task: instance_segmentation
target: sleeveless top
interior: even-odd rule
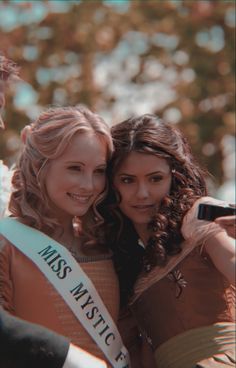
[[[0,236],[0,304],[6,310],[16,316],[28,321],[42,325],[69,338],[75,344],[92,354],[102,359],[106,360],[105,356],[78,320],[62,298],[47,279],[35,265],[23,254],[8,241],[4,237]],[[119,289],[118,280],[113,265],[111,255],[99,256],[87,257],[81,258],[80,263],[83,270],[92,281],[115,323],[117,322],[119,310]]]

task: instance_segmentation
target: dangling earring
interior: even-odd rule
[[[97,223],[99,220],[97,216],[94,216],[94,221]]]
[[[74,232],[74,234],[76,237],[80,237],[79,236],[81,232],[81,224],[78,216],[74,216],[72,220],[72,224]]]

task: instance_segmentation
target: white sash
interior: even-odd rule
[[[32,260],[53,285],[71,309],[86,330],[98,345],[114,368],[130,368],[129,354],[124,346],[117,328],[99,295],[91,281],[74,258],[66,248],[51,238],[39,231],[23,224],[12,218],[3,218],[0,222],[0,233],[12,243],[23,253]]]

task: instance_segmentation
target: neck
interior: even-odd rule
[[[74,228],[73,229],[72,219],[71,219],[66,222],[64,220],[63,223],[61,227],[57,230],[56,231],[53,237],[59,242],[62,244],[67,246],[70,247],[74,245],[76,238],[78,243],[78,238],[75,237]]]
[[[139,237],[142,241],[145,246],[147,245],[148,240],[150,236],[150,234],[147,228],[147,224],[134,224],[135,229]]]

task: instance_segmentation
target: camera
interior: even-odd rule
[[[200,220],[213,221],[218,217],[227,216],[231,216],[236,214],[236,208],[234,207],[227,207],[214,205],[208,204],[200,204],[198,210],[198,217],[196,217]]]

